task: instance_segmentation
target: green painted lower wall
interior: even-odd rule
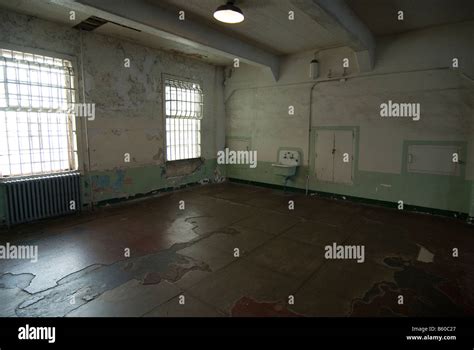
[[[405,204],[429,208],[472,214],[471,193],[474,188],[474,182],[462,180],[458,177],[420,174],[407,174],[403,175],[360,171],[355,171],[354,184],[350,185],[319,182],[311,175],[309,182],[309,189],[311,190],[391,202],[402,200]],[[259,161],[256,169],[240,166],[227,166],[227,177],[232,178],[278,185],[284,185],[284,178],[273,174],[272,163]],[[288,182],[286,186],[305,189],[308,170],[307,166],[298,168],[296,176]]]
[[[362,171],[355,171],[353,185],[346,185],[320,182],[310,175],[309,186],[310,190],[391,202],[395,203],[402,199],[405,204],[429,208],[466,213],[474,218],[474,181],[463,180],[459,177],[419,174],[392,174]],[[173,178],[166,178],[163,166],[149,166],[108,171],[92,172],[90,176],[83,177],[83,203],[89,203],[92,196],[94,202],[100,202],[131,197],[146,194],[166,188],[178,187],[186,184],[198,182],[204,179],[214,179],[216,170],[230,178],[266,183],[276,185],[284,185],[284,178],[273,174],[272,162],[259,161],[256,169],[240,165],[227,165],[224,169],[217,165],[216,159],[210,159],[203,162],[202,166],[191,174]],[[287,186],[305,190],[308,167],[304,166],[298,169],[296,176],[288,181]],[[4,221],[6,213],[4,188],[0,183],[0,220]],[[92,182],[92,191],[88,184]]]
[[[223,169],[217,165],[216,159],[209,159],[203,161],[202,165],[197,169],[189,174],[176,177],[166,177],[164,166],[149,166],[123,169],[119,169],[111,171],[99,171],[93,172],[89,175],[83,176],[82,181],[82,199],[84,204],[91,203],[91,196],[94,203],[127,198],[147,194],[167,188],[179,187],[188,184],[198,182],[204,179],[214,180],[217,168],[219,174],[224,174]],[[0,183],[0,223],[5,221],[6,215],[6,208],[5,191],[4,186]]]
[[[406,168],[408,153],[408,147],[412,145],[454,145],[459,147],[461,159],[467,159],[467,143],[463,141],[417,140],[404,140],[401,150],[402,158],[401,162],[402,166],[400,174],[366,171],[359,171],[359,148],[360,126],[325,126],[312,128],[310,149],[315,150],[317,134],[318,130],[346,130],[354,132],[353,169],[353,184],[338,184],[318,181],[315,176],[315,157],[311,155],[308,189],[314,191],[324,192],[379,201],[393,202],[395,207],[400,200],[407,205],[468,214],[474,217],[474,181],[464,180],[466,176],[466,170],[464,166],[460,168],[459,176],[434,175],[408,172]],[[237,179],[276,185],[284,185],[285,181],[284,177],[275,175],[272,162],[258,161],[258,166],[254,169],[241,165],[227,165],[227,177]],[[308,166],[303,166],[298,168],[296,176],[287,182],[286,186],[302,189],[306,189],[308,170]],[[307,164],[303,150],[298,149],[303,156],[302,164]],[[278,156],[278,152],[275,156],[275,162]]]
[[[177,177],[166,177],[164,166],[150,166],[133,168],[119,169],[112,171],[104,171],[92,172],[83,178],[83,195],[84,203],[90,202],[91,194],[93,203],[99,202],[151,193],[151,192],[166,188],[178,187],[186,184],[198,182],[204,179],[214,179],[217,164],[216,159],[204,160],[202,165],[196,170],[190,174]],[[92,190],[88,185],[92,182]]]

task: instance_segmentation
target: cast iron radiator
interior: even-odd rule
[[[52,175],[30,178],[4,181],[6,192],[6,198],[7,214],[6,221],[9,226],[51,217],[74,213],[81,209],[80,180],[80,173],[67,173],[69,174]]]

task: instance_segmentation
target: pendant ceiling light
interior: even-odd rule
[[[234,24],[236,23],[240,23],[244,21],[244,16],[242,10],[238,7],[234,5],[234,1],[229,1],[224,5],[222,5],[217,8],[214,13],[214,18],[221,22]]]

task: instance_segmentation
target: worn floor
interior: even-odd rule
[[[18,227],[12,230],[0,232],[1,243],[9,242],[16,245],[38,245],[40,259],[35,263],[23,260],[3,260],[0,267],[0,316],[333,316],[447,316],[474,315],[474,227],[455,220],[351,203],[236,184],[226,183],[196,187],[148,199],[100,209],[94,212]],[[351,259],[325,259],[325,246],[334,243],[341,245],[359,245],[365,247],[365,259],[363,264]],[[294,211],[287,208],[290,200],[294,201]],[[453,256],[453,248],[458,248],[459,256]],[[180,201],[184,201],[184,210],[180,210]]]

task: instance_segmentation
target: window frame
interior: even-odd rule
[[[202,81],[199,79],[195,79],[169,74],[163,72],[161,76],[162,80],[161,84],[162,88],[162,118],[163,138],[162,147],[163,145],[164,162],[165,164],[169,163],[176,164],[183,162],[198,160],[202,160],[203,139],[202,134],[203,121],[205,118],[205,102],[204,104],[205,96]],[[167,149],[167,134],[166,121],[167,117],[166,110],[166,80],[175,80],[199,85],[201,89],[202,93],[202,114],[200,126],[200,156],[198,157],[182,159],[172,160],[168,160]],[[194,119],[192,118],[181,118],[184,119]]]
[[[1,176],[0,177],[0,183],[13,180],[30,179],[41,178],[41,177],[75,173],[84,173],[83,154],[84,150],[83,143],[84,131],[86,127],[86,118],[78,117],[77,114],[74,118],[76,128],[75,132],[76,136],[76,146],[77,162],[76,169],[43,173]],[[79,97],[79,92],[80,88],[79,83],[79,65],[76,57],[68,54],[30,47],[18,45],[0,41],[0,48],[2,49],[50,57],[59,59],[68,60],[71,64],[74,73],[73,78],[75,103],[81,103]]]

